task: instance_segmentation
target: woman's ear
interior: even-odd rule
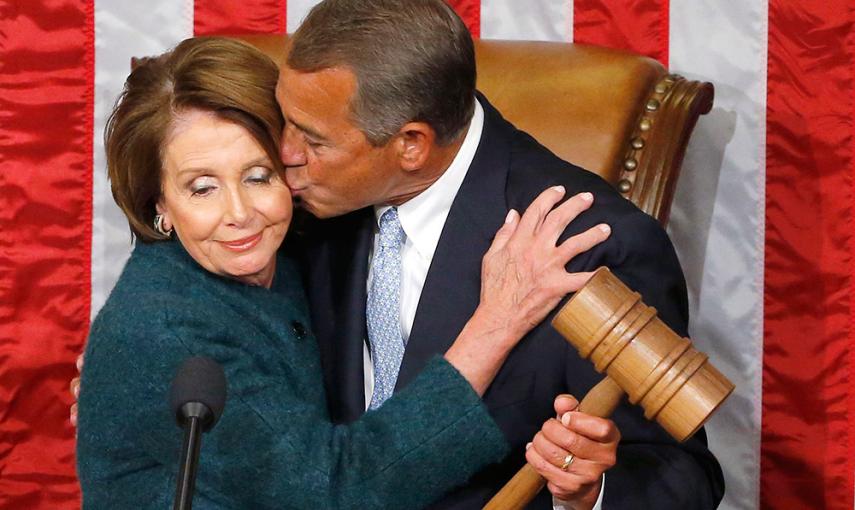
[[[163,216],[162,223],[163,229],[166,231],[170,231],[173,227],[167,210],[163,204],[161,198],[156,204],[156,210],[157,214]]]
[[[411,122],[406,124],[401,128],[396,136],[395,143],[400,166],[404,171],[416,171],[422,169],[426,164],[433,148],[436,138],[435,132],[431,126],[423,122]]]

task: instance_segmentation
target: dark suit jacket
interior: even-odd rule
[[[660,317],[680,334],[686,335],[688,317],[685,284],[672,244],[656,221],[636,208],[597,175],[563,161],[502,118],[482,96],[478,96],[485,110],[485,125],[477,152],[450,210],[424,286],[400,372],[398,388],[409,384],[432,354],[445,352],[479,303],[481,259],[510,207],[522,211],[547,186],[563,184],[569,196],[586,190],[595,194],[595,204],[568,227],[565,238],[604,221],[613,227],[608,241],[575,258],[568,266],[569,271],[586,271],[605,265],[659,311]],[[306,283],[314,325],[320,344],[332,417],[345,422],[358,418],[364,410],[362,348],[366,336],[365,315],[367,265],[372,238],[372,210],[366,209],[309,226],[306,240]],[[514,449],[503,463],[481,472],[470,485],[447,496],[434,508],[480,508],[524,462],[524,446],[553,413],[553,398],[563,392],[581,397],[601,378],[546,321],[532,331],[513,351],[483,398]],[[625,404],[612,416],[622,434],[617,465],[607,473],[604,508],[716,508],[723,494],[723,478],[718,462],[707,449],[704,431],[680,446],[655,424],[644,420],[641,410]],[[544,490],[532,508],[552,508],[549,494]]]

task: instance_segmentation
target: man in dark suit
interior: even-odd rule
[[[595,175],[557,158],[526,134],[512,127],[475,89],[474,53],[471,38],[461,20],[440,0],[327,0],[316,6],[293,37],[289,53],[282,65],[277,93],[287,125],[281,150],[292,192],[318,220],[308,226],[304,240],[305,276],[316,334],[320,342],[331,415],[342,422],[353,420],[376,402],[378,387],[388,382],[376,363],[386,355],[374,344],[365,313],[375,271],[382,217],[393,208],[403,230],[400,309],[389,312],[399,316],[405,348],[395,388],[406,386],[431,355],[445,351],[478,304],[481,257],[510,209],[523,210],[545,187],[560,185],[570,194],[591,192],[595,204],[570,225],[562,240],[603,222],[614,230],[609,240],[573,260],[567,270],[580,273],[605,265],[657,309],[662,319],[683,336],[688,322],[685,284],[673,249],[663,229]],[[715,508],[723,495],[721,468],[707,448],[703,432],[681,445],[643,417],[640,410],[623,405],[610,421],[572,412],[568,425],[539,441],[530,456],[556,467],[540,468],[560,502],[544,493],[534,502],[536,508]],[[600,378],[546,322],[535,328],[511,354],[483,399],[515,450],[502,464],[492,467],[436,504],[435,508],[479,508],[523,465],[525,444],[555,412],[552,398],[563,393],[583,396]],[[613,459],[618,429],[622,440]]]

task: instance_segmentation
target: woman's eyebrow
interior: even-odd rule
[[[254,159],[243,165],[242,170],[247,170],[257,166],[269,166],[273,164],[269,157],[263,156]]]
[[[208,167],[202,166],[196,166],[190,167],[180,168],[176,173],[178,177],[183,176],[187,174],[202,174],[210,172],[212,170]]]

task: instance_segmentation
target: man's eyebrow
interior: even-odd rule
[[[289,120],[285,121],[291,124],[296,127],[296,128],[316,141],[327,141],[327,138],[311,128],[294,121]]]

